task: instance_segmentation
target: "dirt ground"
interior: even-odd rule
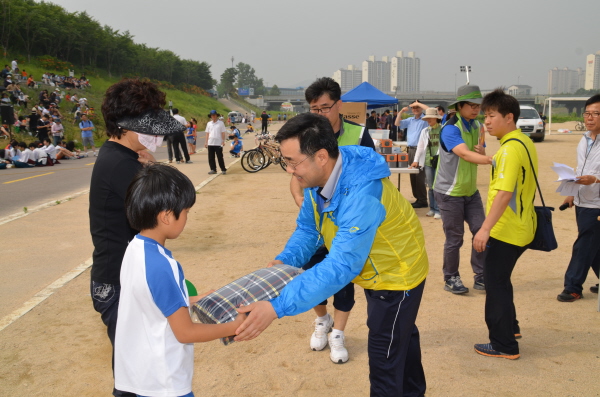
[[[514,361],[483,357],[473,352],[473,344],[488,342],[483,314],[485,293],[471,289],[470,293],[458,297],[444,291],[441,267],[444,240],[441,221],[425,217],[426,209],[417,209],[426,239],[430,270],[417,322],[421,335],[421,344],[429,396],[600,396],[600,315],[597,311],[598,296],[589,292],[589,287],[597,282],[592,272],[584,286],[585,299],[572,303],[559,303],[555,297],[562,289],[564,272],[570,258],[571,246],[577,235],[574,210],[554,211],[554,222],[559,248],[551,253],[528,251],[520,258],[513,275],[515,302],[523,336],[520,341],[521,359]],[[360,287],[356,287],[356,305],[351,315],[346,332],[350,361],[342,366],[329,361],[329,349],[316,353],[309,349],[313,312],[277,320],[256,340],[224,346],[217,341],[196,345],[194,389],[197,396],[316,396],[325,395],[366,396],[369,392],[365,298]],[[255,269],[262,267],[279,252],[294,228],[297,211],[288,190],[289,177],[276,165],[253,175],[245,172],[238,163],[230,168],[227,175],[217,177],[200,190],[181,238],[167,243],[184,268],[186,276],[201,290],[217,288]],[[90,396],[109,395],[112,389],[111,350],[105,328],[91,305],[88,270],[67,284],[24,316],[0,332],[0,396]],[[564,200],[556,192],[555,174],[549,168],[554,160],[575,166],[575,148],[580,138],[574,134],[549,135],[545,142],[536,144],[539,156],[540,179],[547,205],[558,207]],[[468,287],[472,287],[469,261],[470,235],[467,231],[460,269]],[[479,168],[479,187],[483,198],[487,197],[488,165]],[[79,210],[69,215],[70,224],[87,223],[87,211]],[[404,196],[413,202],[408,176],[402,176],[402,191]],[[488,137],[488,153],[494,153],[499,146],[494,138]],[[64,204],[85,207],[86,195]],[[57,206],[44,211],[65,211]]]

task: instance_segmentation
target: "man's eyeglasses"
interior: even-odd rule
[[[310,108],[310,112],[312,113],[321,114],[328,114],[331,110],[331,108],[339,101],[337,100],[330,106],[318,108]]]
[[[288,161],[287,164],[290,167],[295,171],[297,167],[298,166],[307,159],[313,156],[306,156],[304,159],[296,163],[293,163]]]
[[[600,112],[584,112],[583,114],[583,118],[585,119],[590,117],[595,118],[596,118],[600,117]]]

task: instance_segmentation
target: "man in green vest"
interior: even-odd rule
[[[374,142],[363,126],[344,119],[340,113],[342,103],[341,98],[341,86],[331,78],[325,77],[316,80],[305,91],[305,98],[309,104],[311,113],[320,114],[327,118],[332,127],[339,146],[352,145],[358,145],[374,148]],[[323,350],[329,342],[331,351],[330,358],[334,363],[345,363],[349,359],[347,350],[345,346],[345,338],[344,331],[351,310],[354,305],[354,284],[350,283],[334,295],[334,316],[329,315],[327,311],[327,299],[314,308],[317,315],[315,322],[315,330],[311,336],[310,345],[311,349],[315,351]],[[297,205],[301,208],[304,198],[304,190],[296,178],[292,176],[290,184],[291,193]],[[321,262],[328,253],[327,247],[322,246],[303,268],[308,269]],[[327,334],[332,330],[330,338]]]
[[[482,97],[479,87],[475,85],[460,86],[457,92],[457,101],[449,106],[456,108],[456,114],[448,119],[440,133],[440,146],[437,171],[433,189],[436,201],[440,210],[446,239],[444,244],[443,271],[445,284],[444,289],[454,294],[463,294],[470,290],[463,284],[459,274],[460,250],[463,243],[464,223],[467,223],[473,236],[478,232],[485,218],[482,200],[476,185],[478,164],[492,164],[492,157],[486,156],[483,137],[484,131],[480,123],[475,118],[479,115]],[[473,249],[471,255],[471,265],[474,272],[474,289],[485,290],[485,284],[483,280],[483,266],[486,252],[477,252]]]

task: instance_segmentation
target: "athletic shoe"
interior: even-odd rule
[[[221,173],[222,175],[226,175],[226,171],[222,171]]]
[[[334,336],[331,332],[328,337],[328,341],[331,349],[330,354],[330,358],[333,363],[340,364],[347,362],[349,358],[347,349],[345,347],[345,338],[343,334],[338,334]]]
[[[583,296],[584,295],[573,292],[569,292],[569,291],[565,289],[562,293],[557,296],[557,300],[563,302],[572,302],[583,298]]]
[[[464,286],[459,276],[454,276],[447,280],[444,287],[445,290],[453,293],[454,294],[459,294],[468,293],[469,289]]]
[[[328,341],[327,334],[331,331],[333,324],[333,319],[331,315],[327,314],[327,319],[323,322],[319,322],[318,317],[315,321],[315,330],[312,335],[310,341],[310,346],[313,351],[319,351],[324,349],[327,345]]]
[[[214,170],[212,170],[207,173],[210,175],[212,175],[218,173]]]
[[[474,289],[479,290],[485,290],[485,285],[483,281],[483,279],[479,279],[481,280],[475,280],[473,287]]]
[[[439,219],[443,218],[441,216],[441,214],[437,213],[434,215],[434,219]]]
[[[504,358],[512,360],[518,359],[520,356],[520,354],[515,354],[503,353],[496,350],[492,347],[491,343],[484,344],[474,344],[474,348],[477,353],[485,356],[492,357]]]
[[[590,292],[595,293],[597,294],[599,291],[599,284],[594,285],[596,286],[591,286],[590,288]]]
[[[184,163],[188,164],[192,164],[194,162],[190,160],[189,160]]]
[[[176,162],[177,164],[181,164],[182,162],[178,160]]]
[[[426,215],[428,217],[433,217],[435,214],[435,212],[431,210],[427,212]]]
[[[427,203],[423,203],[418,201],[416,201],[410,205],[415,209],[420,208],[424,208],[428,207],[428,205]]]
[[[94,157],[97,157],[97,152],[93,152]]]

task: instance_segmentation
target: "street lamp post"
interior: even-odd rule
[[[471,66],[467,66],[469,65],[465,66],[460,66],[460,71],[462,72],[466,72],[467,81],[466,85],[469,85],[470,83],[469,76],[469,72],[471,72]]]
[[[232,55],[231,60],[232,64],[232,68],[234,68],[234,58]]]

